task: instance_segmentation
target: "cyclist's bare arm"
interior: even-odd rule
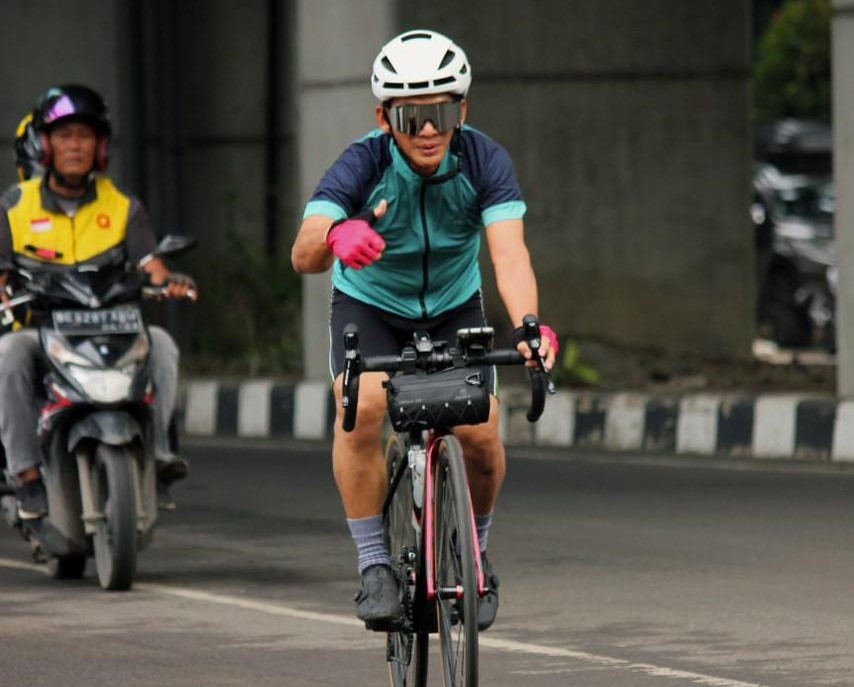
[[[333,263],[334,255],[327,245],[326,240],[326,235],[333,221],[330,217],[323,215],[310,215],[304,219],[292,248],[291,255],[292,265],[297,272],[302,274],[321,273],[329,269]]]
[[[538,312],[538,295],[536,278],[531,264],[529,252],[524,240],[524,225],[521,219],[495,221],[486,227],[486,236],[490,257],[494,268],[497,288],[514,327],[519,327],[525,314]],[[554,353],[550,348],[550,343],[544,338],[540,351],[546,362],[547,369],[551,369],[554,363]],[[527,346],[522,344],[526,351]]]

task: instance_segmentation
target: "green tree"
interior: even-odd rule
[[[830,121],[831,111],[831,52],[830,48],[831,0],[788,0],[774,15],[758,46],[753,71],[753,115],[756,122],[788,117],[799,117]]]
[[[302,361],[301,308],[301,280],[291,266],[289,256],[281,258],[269,256],[248,236],[238,231],[228,232],[223,246],[201,246],[188,262],[201,290],[199,302],[183,308],[182,316],[190,319],[192,336],[186,349],[182,349],[182,370],[191,375],[300,377]]]

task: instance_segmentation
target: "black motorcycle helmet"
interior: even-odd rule
[[[33,126],[39,134],[41,153],[40,163],[47,168],[51,167],[52,157],[48,136],[50,129],[58,123],[72,118],[88,122],[95,127],[99,139],[95,165],[96,171],[105,171],[108,161],[108,145],[112,130],[108,108],[100,94],[89,87],[77,84],[69,84],[50,88],[40,98],[34,111]]]

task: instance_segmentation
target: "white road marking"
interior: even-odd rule
[[[22,562],[14,560],[0,557],[0,567],[3,567],[13,569],[33,571],[47,574],[47,569],[45,566]]]
[[[364,628],[364,623],[353,617],[334,614],[313,612],[241,598],[211,593],[192,589],[159,584],[137,583],[133,588],[158,594],[174,596],[185,599],[234,607],[276,615],[305,620]]]
[[[566,659],[669,679],[676,679],[710,687],[770,687],[757,683],[747,682],[650,664],[636,663],[623,659],[557,647],[527,643],[492,637],[480,637],[479,646],[499,651]],[[169,585],[146,583],[135,583],[134,588],[140,591],[181,598],[192,601],[215,604],[303,620],[362,628],[364,624],[356,618],[336,614],[315,612],[247,599]],[[46,567],[0,557],[0,567],[48,574]]]

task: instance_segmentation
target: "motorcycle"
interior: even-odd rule
[[[8,306],[0,306],[0,313],[27,302],[39,314],[40,368],[44,373],[37,432],[42,454],[41,471],[47,494],[48,514],[37,520],[20,520],[13,491],[7,487],[0,503],[5,520],[29,541],[35,552],[43,553],[53,578],[82,578],[89,557],[94,557],[99,583],[106,590],[129,590],[136,572],[137,554],[151,543],[158,518],[152,408],[155,393],[147,372],[150,340],[141,307],[142,298],[162,296],[166,288],[147,285],[144,273],[127,263],[123,248],[117,247],[91,262],[60,268],[23,257],[0,265],[0,270],[14,274],[21,288]],[[176,256],[194,246],[194,238],[167,235],[152,254],[156,257]],[[12,477],[4,470],[7,485]]]

